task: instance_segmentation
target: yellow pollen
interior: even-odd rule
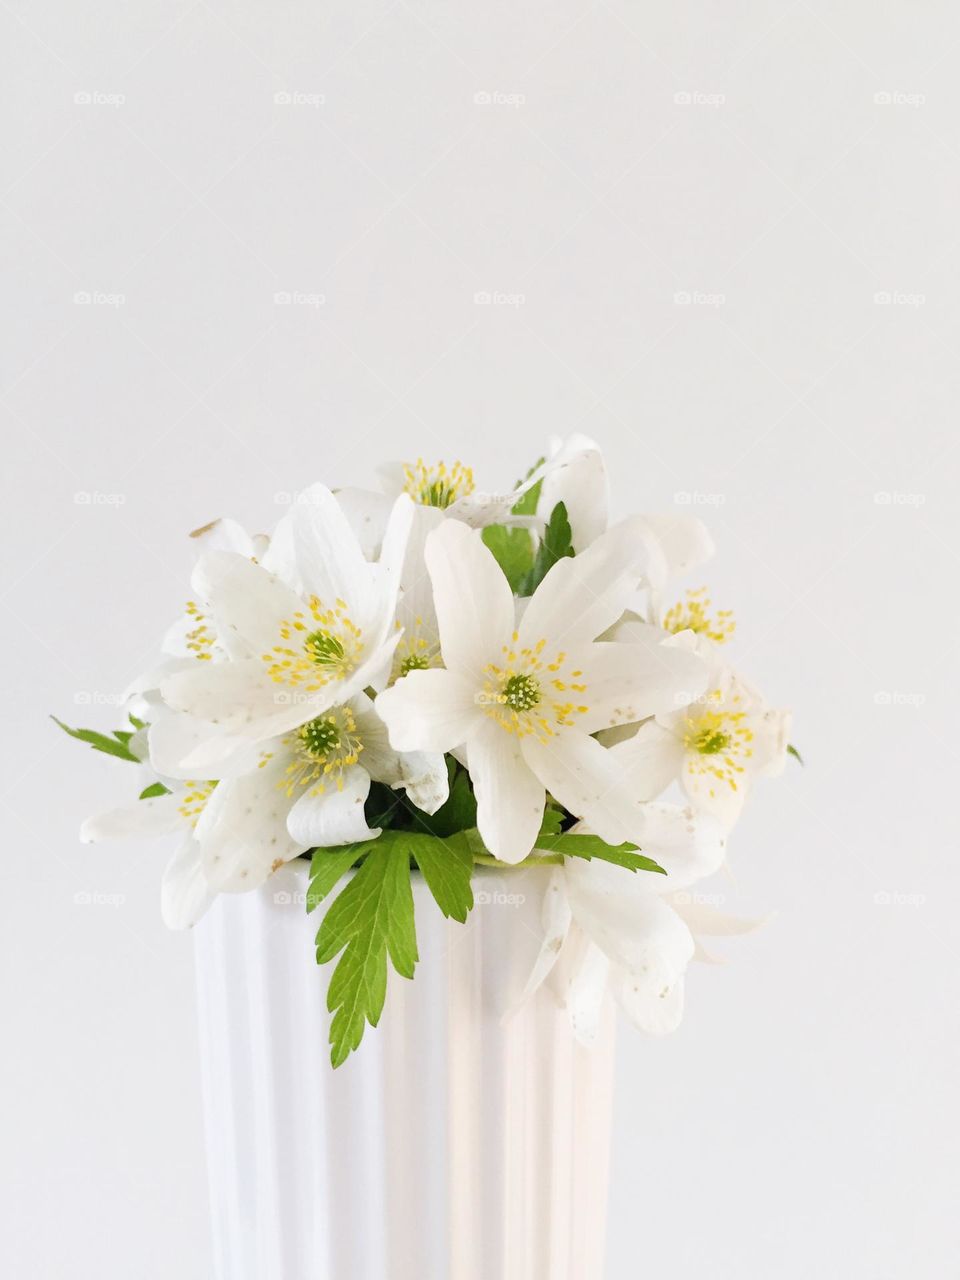
[[[296,611],[291,619],[285,620],[279,626],[279,642],[260,656],[273,683],[293,687],[304,694],[319,691],[331,682],[344,680],[356,670],[363,658],[363,637],[361,629],[352,621],[345,603],[339,599],[328,609],[316,596],[310,596],[305,603],[307,611]]]
[[[293,799],[298,791],[309,788],[312,795],[322,795],[331,784],[337,790],[343,790],[343,774],[346,769],[358,763],[363,747],[355,718],[348,706],[333,708],[303,725],[285,737],[284,743],[292,756],[278,785],[289,799]]]
[[[502,646],[502,662],[488,664],[484,669],[484,683],[476,698],[486,715],[493,719],[505,730],[521,737],[533,735],[545,743],[555,736],[559,728],[572,725],[577,717],[591,710],[588,704],[570,702],[556,696],[573,689],[585,693],[586,685],[571,683],[559,677],[568,674],[565,667],[566,653],[559,652],[549,660],[543,656],[547,641],[541,639],[534,645],[520,646],[515,632],[512,645]]]
[[[687,592],[686,602],[674,604],[664,616],[663,625],[666,631],[676,634],[687,629],[704,636],[718,644],[723,644],[733,635],[736,625],[733,613],[728,610],[718,611],[714,617],[710,615],[711,602],[705,587]]]
[[[186,646],[198,660],[211,660],[213,655],[211,651],[215,640],[215,634],[207,619],[194,601],[187,601],[186,606],[186,613],[192,619],[194,626],[186,635]]]
[[[688,773],[695,776],[709,776],[714,780],[709,794],[716,795],[714,786],[718,783],[737,791],[740,777],[745,773],[745,761],[752,756],[754,734],[747,721],[746,712],[740,709],[741,699],[737,694],[723,707],[721,690],[714,690],[706,696],[704,706],[691,708],[683,721],[682,741],[687,754],[685,764]]]
[[[429,467],[420,457],[415,463],[404,465],[405,492],[421,505],[440,508],[446,508],[459,498],[470,494],[475,488],[472,470],[457,461],[449,469],[443,461]]]
[[[197,781],[191,780],[184,783],[185,791],[181,798],[179,809],[180,814],[190,823],[191,827],[195,827],[200,816],[216,785],[216,781]]]

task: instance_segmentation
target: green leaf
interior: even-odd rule
[[[489,525],[484,528],[481,535],[482,540],[492,553],[500,566],[510,585],[512,591],[517,592],[521,584],[534,567],[534,541],[529,529],[509,527],[502,525]]]
[[[536,514],[543,483],[541,478],[517,500],[512,509],[513,514],[522,515],[532,515]],[[545,458],[541,457],[534,463],[518,486],[526,480],[540,467],[544,464]]]
[[[563,811],[548,802],[545,808],[538,838],[538,842],[543,838],[560,835],[564,816]]]
[[[130,723],[135,730],[141,730],[146,727],[146,723],[131,714],[128,717]]]
[[[169,789],[162,783],[158,781],[145,788],[140,794],[139,799],[143,800],[162,796],[170,793]]]
[[[373,841],[369,841],[332,847],[313,849],[306,902],[307,913],[311,913],[329,893],[347,870],[363,857],[373,846]]]
[[[798,748],[792,744],[788,744],[786,749],[787,753],[796,759],[801,766],[805,766],[805,762]]]
[[[413,828],[438,837],[447,837],[476,826],[477,803],[467,772],[458,766],[456,762],[448,757],[448,769],[450,773],[450,790],[448,798],[434,814],[428,815],[411,805],[408,811],[413,820]]]
[[[461,832],[446,838],[440,838],[414,832],[390,834],[415,860],[436,902],[444,916],[464,923],[474,903],[471,881],[473,870],[473,856],[470,844],[465,835]]]
[[[652,859],[637,852],[637,846],[626,843],[613,847],[595,835],[587,834],[563,833],[557,836],[537,840],[537,850],[569,857],[576,857],[587,860],[598,859],[624,867],[632,871],[642,870],[666,874],[663,868]]]
[[[559,502],[554,507],[537,551],[533,566],[518,587],[518,595],[531,596],[548,572],[560,558],[573,557],[572,532],[564,502]]]
[[[70,736],[88,744],[94,749],[124,760],[140,763],[137,757],[131,752],[123,741],[89,729],[75,729],[66,725],[55,716],[51,716],[55,723]]]
[[[369,851],[360,868],[328,909],[316,938],[318,963],[325,963],[342,952],[331,979],[326,1002],[334,1015],[330,1026],[331,1063],[337,1068],[360,1043],[366,1023],[376,1027],[382,1012],[387,983],[387,956],[399,974],[411,979],[418,958],[408,855],[400,841],[380,838],[367,846]]]

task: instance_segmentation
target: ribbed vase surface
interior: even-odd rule
[[[335,1072],[329,1065],[326,989],[332,967],[315,964],[313,940],[324,906],[308,917],[304,907],[308,864],[300,860],[283,868],[255,893],[222,896],[195,930],[204,1099],[217,1280],[601,1280],[603,1261],[614,1042],[613,1015],[608,1009],[596,1049],[578,1047],[552,992],[544,988],[509,1017],[541,943],[539,920],[547,873],[541,869],[480,875],[474,884],[478,903],[465,926],[444,920],[418,875],[414,890],[420,960],[413,982],[392,974],[379,1028],[368,1028],[359,1051]]]

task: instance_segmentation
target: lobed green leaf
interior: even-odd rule
[[[55,723],[70,736],[89,745],[94,749],[121,759],[139,763],[139,758],[129,750],[127,743],[119,736],[126,731],[118,731],[114,737],[89,729],[71,728],[56,717],[51,716]]]

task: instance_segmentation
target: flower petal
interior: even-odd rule
[[[200,847],[192,833],[184,840],[166,866],[161,883],[161,913],[166,926],[177,931],[192,927],[208,910],[216,895],[210,888],[203,873]]]
[[[180,799],[174,793],[154,798],[136,801],[88,818],[81,826],[80,838],[83,843],[91,843],[106,839],[122,839],[163,835],[175,830],[187,822],[179,810]]]
[[[398,752],[390,744],[386,725],[377,713],[371,700],[362,693],[351,705],[363,748],[363,767],[374,780],[395,787],[403,787],[414,804],[428,814],[433,814],[449,796],[449,777],[443,754],[438,752]]]
[[[287,828],[295,842],[304,848],[325,847],[374,839],[380,834],[380,828],[371,829],[364,819],[364,805],[370,789],[371,777],[364,768],[357,765],[344,770],[341,777],[342,787],[329,782],[322,794],[313,786],[302,793],[290,810],[287,820]]]
[[[651,1035],[666,1035],[676,1030],[682,1020],[684,1005],[685,984],[683,974],[677,974],[653,956],[648,967],[641,971],[622,972],[614,990],[614,994],[627,1019],[639,1029]]]
[[[548,519],[556,503],[563,500],[570,521],[575,552],[580,553],[607,529],[609,502],[609,484],[602,455],[597,445],[585,436],[575,434],[565,441],[542,468],[543,479],[537,509],[544,520]]]
[[[692,751],[686,754],[681,778],[684,790],[696,810],[717,820],[728,833],[734,827],[740,816],[749,791],[750,779],[748,772],[740,775],[735,786],[725,777],[717,777],[708,767],[704,768],[705,758]]]
[[[609,748],[629,778],[631,789],[640,801],[654,800],[673,782],[678,780],[684,763],[684,749],[681,739],[652,720],[641,725],[633,736]]]
[[[726,854],[726,838],[723,826],[711,816],[696,813],[692,808],[655,801],[640,806],[640,820],[635,829],[635,838],[640,847],[664,869],[666,877],[655,875],[654,886],[660,893],[682,888],[717,871],[723,864]]]
[[[651,716],[687,705],[706,689],[709,672],[707,664],[693,652],[661,643],[651,627],[640,641],[629,643],[597,642],[571,654],[571,662],[582,671],[581,682],[587,687],[583,697],[589,710],[577,719],[578,728],[590,733],[619,724],[637,722]]]
[[[488,721],[471,737],[468,747],[469,771],[477,799],[477,825],[485,847],[496,857],[508,863],[516,863],[526,857],[533,848],[542,823],[545,801],[544,787],[525,762],[517,736],[507,732],[495,722]]]
[[[680,891],[675,894],[667,896],[664,900],[670,903],[691,930],[694,935],[715,936],[736,936],[752,932],[763,926],[771,918],[749,919],[734,916],[721,912],[707,903],[699,902],[687,891]]]
[[[667,576],[679,575],[711,559],[715,551],[713,539],[702,521],[694,517],[675,514],[656,514],[643,517],[648,527],[659,543],[663,553]]]
[[[597,539],[579,556],[559,560],[549,571],[528,604],[520,624],[521,643],[535,645],[541,638],[571,646],[592,641],[620,618],[630,597],[642,579],[662,570],[662,557],[659,547],[646,528],[642,518],[637,517],[620,522]]]
[[[657,1034],[674,1028],[682,1011],[682,989],[678,1003],[677,987],[695,950],[694,938],[677,913],[647,888],[650,881],[617,867],[595,867],[591,864],[571,864],[566,868],[569,894],[576,922],[622,973],[617,992],[628,1018],[643,1029]]]
[[[610,752],[594,739],[576,730],[562,731],[545,743],[532,736],[521,738],[521,749],[526,762],[549,792],[575,816],[586,819],[593,831],[608,843],[617,844],[629,839],[640,821],[638,799],[629,791],[629,777]]]
[[[434,601],[444,662],[449,669],[467,674],[476,679],[488,663],[500,657],[502,646],[509,641],[514,630],[514,599],[507,580],[492,554],[482,542],[479,534],[457,520],[445,520],[426,538],[425,557],[434,591]]]
[[[541,907],[541,926],[543,930],[543,941],[530,973],[519,997],[506,1016],[511,1017],[527,1002],[540,987],[554,968],[570,927],[572,915],[567,893],[563,867],[557,866],[551,868]]]
[[[205,745],[215,741],[221,757],[217,763],[209,765],[205,777],[226,778],[248,772],[257,766],[260,754],[259,747],[245,739],[232,737],[219,731],[217,726],[196,719],[184,713],[165,710],[148,728],[149,755],[152,768],[163,777],[185,779],[196,777],[196,766],[184,766],[183,762]]]
[[[194,834],[201,846],[203,872],[212,891],[238,892],[252,889],[264,881],[274,869],[305,850],[309,845],[296,842],[288,833],[286,820],[292,804],[283,787],[290,756],[279,749],[264,766],[245,776],[218,783],[199,817]]]
[[[161,693],[168,706],[214,726],[224,736],[217,747],[217,739],[211,739],[206,759],[221,759],[234,745],[230,736],[254,742],[277,736],[313,718],[335,702],[348,700],[366,668],[357,672],[351,681],[334,681],[315,694],[302,694],[272,682],[258,658],[220,664],[198,663],[195,668],[166,678],[161,685]],[[200,762],[199,750],[182,763]]]
[[[483,719],[483,713],[476,700],[476,684],[445,668],[410,672],[375,699],[376,711],[387,726],[391,745],[399,751],[447,752],[464,743]]]
[[[570,976],[563,999],[574,1035],[578,1042],[588,1048],[594,1047],[599,1035],[611,968],[610,962],[605,952],[586,936],[577,950],[575,957],[568,961],[570,965]]]
[[[201,557],[194,570],[191,582],[193,590],[200,599],[209,602],[215,621],[217,639],[233,658],[256,657],[279,642],[282,623],[304,607],[299,596],[272,574],[246,557],[227,551],[212,551]]]
[[[353,487],[336,489],[335,496],[365,557],[373,561],[378,556],[394,501],[385,493]]]

